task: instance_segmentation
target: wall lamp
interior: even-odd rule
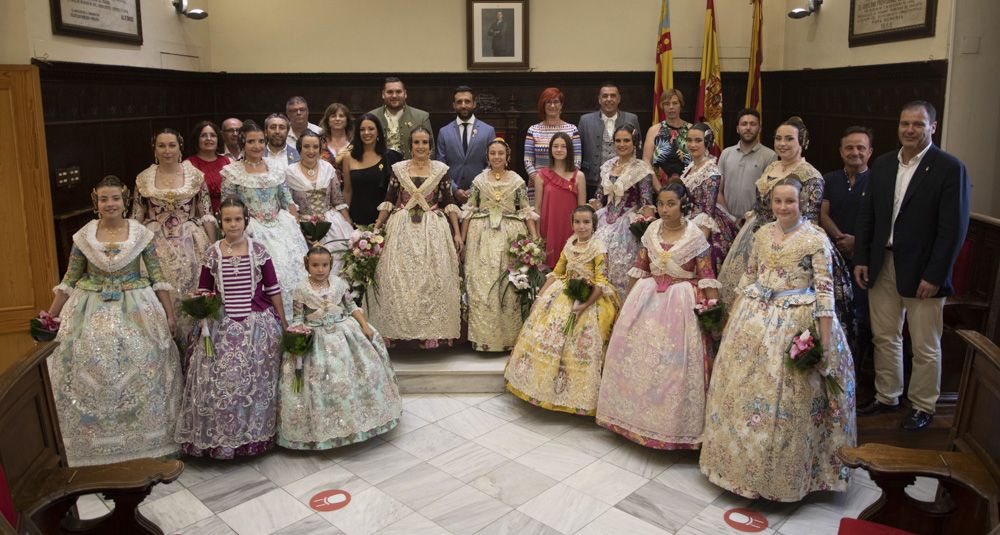
[[[788,13],[788,17],[795,19],[800,19],[805,18],[811,15],[815,12],[818,12],[824,0],[808,0],[807,7],[805,8],[794,8]]]
[[[208,17],[208,13],[201,9],[188,9],[188,0],[174,0],[172,3],[177,13],[177,14],[186,16],[188,18],[195,20],[201,20]]]

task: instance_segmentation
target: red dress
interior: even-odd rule
[[[220,155],[215,160],[210,162],[203,159],[196,155],[192,155],[188,159],[192,164],[196,168],[204,174],[205,182],[209,191],[212,209],[212,213],[217,213],[221,202],[221,185],[222,179],[221,172],[222,168],[232,162],[228,157]]]
[[[563,178],[549,168],[541,168],[539,172],[544,181],[539,234],[546,242],[546,266],[554,267],[566,242],[573,234],[571,216],[572,212],[578,205],[577,179],[578,171],[574,171],[573,175],[568,180]]]

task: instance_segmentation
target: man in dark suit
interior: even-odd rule
[[[369,112],[380,120],[385,134],[387,147],[401,153],[405,159],[411,159],[410,134],[415,127],[422,127],[430,132],[432,147],[434,142],[432,129],[428,112],[406,105],[407,93],[403,83],[398,77],[387,77],[384,82],[382,94],[384,105],[374,109]]]
[[[641,153],[641,137],[638,119],[635,114],[619,110],[621,100],[620,89],[614,82],[604,82],[599,90],[598,99],[600,110],[583,115],[578,126],[581,139],[582,151],[581,170],[586,177],[587,187],[587,199],[594,198],[597,188],[601,181],[600,172],[601,165],[616,155],[612,142],[614,130],[619,126],[628,125],[634,129],[637,155]]]
[[[875,348],[876,399],[857,409],[861,415],[897,410],[903,389],[902,327],[905,319],[908,323],[913,352],[912,372],[907,396],[912,408],[901,424],[904,429],[917,430],[931,424],[940,390],[941,355],[940,340],[943,328],[943,307],[945,298],[954,292],[951,283],[952,267],[965,238],[970,214],[970,182],[964,165],[956,158],[933,145],[932,136],[937,127],[935,107],[926,101],[912,101],[902,107],[897,132],[902,146],[898,153],[883,154],[872,166],[869,188],[859,215],[855,248],[854,274],[859,286],[869,289],[871,323]]]
[[[448,175],[452,181],[455,198],[459,203],[463,203],[469,198],[469,192],[473,179],[487,167],[487,146],[496,136],[494,128],[490,125],[477,119],[474,114],[476,106],[474,90],[465,85],[455,88],[452,105],[457,115],[456,120],[450,122],[440,129],[437,142],[436,159],[449,166]]]
[[[491,55],[495,57],[507,56],[511,56],[512,52],[507,50],[506,43],[509,31],[507,21],[504,20],[504,15],[503,10],[497,8],[495,21],[491,24],[488,30],[488,36],[491,37]]]

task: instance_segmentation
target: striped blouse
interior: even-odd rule
[[[529,177],[543,167],[549,167],[549,144],[553,136],[558,132],[565,132],[571,137],[574,157],[574,164],[579,168],[582,156],[582,149],[579,131],[575,125],[565,122],[558,125],[548,125],[543,122],[534,124],[528,128],[525,138],[524,149],[524,162],[526,172]]]
[[[223,303],[225,315],[231,319],[241,321],[254,312],[260,312],[272,307],[270,296],[281,294],[276,274],[271,260],[267,259],[261,267],[261,279],[256,288],[252,288],[253,283],[249,256],[241,256],[238,263],[234,266],[230,257],[222,257],[221,268],[224,284]],[[202,268],[199,284],[199,288],[212,291],[216,289],[215,277],[208,268]]]

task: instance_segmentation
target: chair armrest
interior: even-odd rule
[[[930,477],[951,480],[970,489],[983,498],[996,503],[1000,493],[996,484],[985,467],[976,456],[966,453],[911,449],[873,443],[868,443],[856,448],[843,447],[838,450],[838,457],[848,466],[854,468],[864,468],[873,473],[889,475],[906,475]]]

